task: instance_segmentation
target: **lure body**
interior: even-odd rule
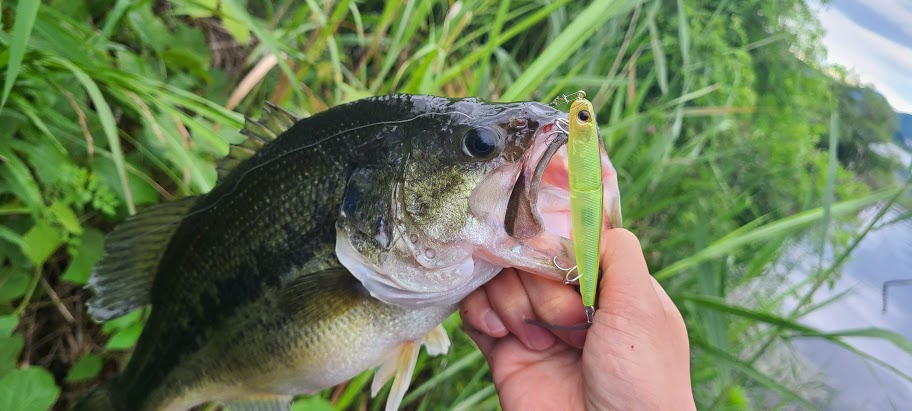
[[[598,280],[599,262],[599,249],[602,226],[603,192],[600,149],[600,139],[592,105],[583,92],[571,104],[569,120],[568,155],[568,166],[572,231],[582,301],[587,313],[587,319],[591,324],[594,311]]]

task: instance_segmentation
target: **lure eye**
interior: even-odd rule
[[[493,130],[486,128],[476,128],[468,130],[463,137],[463,151],[468,155],[472,157],[481,158],[489,156],[496,150],[499,138],[498,134]]]
[[[586,110],[582,110],[580,111],[579,111],[577,116],[579,121],[585,123],[589,121],[591,117],[589,112]]]

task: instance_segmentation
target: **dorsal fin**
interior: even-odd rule
[[[261,119],[255,120],[249,117],[245,117],[244,128],[239,132],[247,138],[242,142],[230,146],[228,155],[217,163],[217,168],[220,181],[245,160],[251,157],[264,146],[275,139],[285,131],[295,124],[300,118],[288,111],[270,102],[266,102]]]
[[[189,197],[156,205],[128,219],[113,230],[105,239],[104,254],[100,261],[94,268],[87,286],[94,290],[94,296],[87,302],[89,314],[97,321],[104,321],[124,315],[144,305],[149,304],[151,287],[161,259],[169,243],[181,220],[194,205],[196,197]]]

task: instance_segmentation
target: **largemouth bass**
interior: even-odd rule
[[[553,144],[561,133],[555,122],[568,114],[538,103],[487,104],[474,99],[453,100],[428,96],[394,95],[351,102],[301,120],[276,106],[267,106],[263,120],[245,122],[246,142],[231,147],[229,156],[219,164],[220,181],[209,194],[158,205],[127,220],[107,237],[104,256],[88,282],[95,294],[88,304],[90,314],[98,321],[114,318],[151,303],[152,310],[134,352],[122,374],[82,402],[83,409],[150,410],[184,410],[211,400],[235,409],[287,410],[294,395],[316,392],[345,381],[370,368],[377,368],[372,389],[374,394],[395,376],[386,409],[396,409],[407,389],[421,344],[432,354],[446,353],[450,341],[441,325],[462,298],[508,266],[562,281],[564,273],[559,267],[573,263],[565,150]],[[604,152],[606,222],[620,217],[616,176]]]

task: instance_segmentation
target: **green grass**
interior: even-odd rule
[[[792,337],[820,338],[853,351],[874,365],[910,376],[844,342],[844,337],[878,338],[912,353],[909,341],[885,330],[865,329],[824,333],[801,324],[801,317],[822,306],[811,304],[818,290],[838,277],[842,264],[893,203],[908,202],[909,185],[882,179],[873,190],[838,160],[842,144],[857,140],[856,125],[839,122],[840,81],[821,74],[819,32],[803,1],[767,2],[598,0],[586,3],[566,0],[348,1],[175,0],[160,8],[160,2],[50,0],[3,2],[0,34],[0,67],[5,66],[0,127],[0,388],[36,396],[35,408],[65,407],[122,365],[142,326],[141,312],[95,327],[84,314],[82,286],[100,253],[102,234],[138,209],[162,201],[208,191],[215,184],[215,163],[238,138],[243,115],[257,116],[265,99],[304,115],[365,96],[399,92],[550,102],[554,97],[584,88],[593,99],[608,152],[619,174],[626,225],[640,237],[652,270],[682,311],[691,337],[694,390],[700,409],[765,409],[792,405],[810,407],[812,399],[757,363]],[[498,409],[488,367],[454,317],[445,323],[453,341],[449,355],[431,358],[422,353],[405,405],[410,409]],[[820,238],[819,248],[832,247],[836,258],[819,260],[810,281],[756,296],[756,301],[733,300],[730,296],[764,278],[799,239]],[[387,391],[369,399],[370,372],[303,402],[299,408],[330,404],[337,409],[381,409]],[[873,205],[884,212],[861,228],[855,213]],[[268,64],[276,56],[267,74],[242,82],[258,63]],[[787,313],[779,307],[787,295],[800,303]],[[786,22],[778,16],[789,15],[804,23]],[[9,384],[26,379],[34,386]]]

